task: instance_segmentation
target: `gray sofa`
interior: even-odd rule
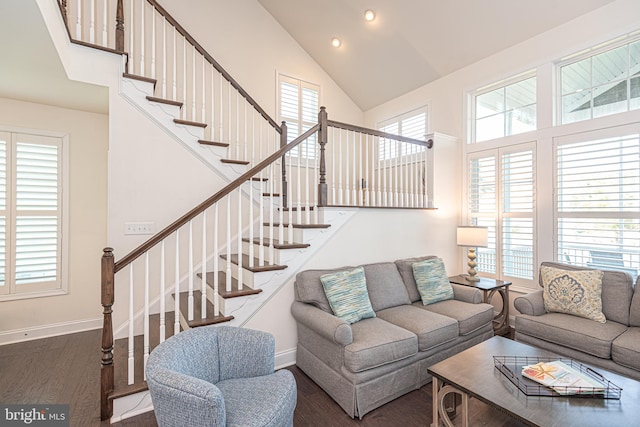
[[[634,286],[630,274],[620,271],[610,271],[602,270],[602,311],[606,318],[606,322],[602,323],[569,314],[559,313],[549,313],[545,311],[542,289],[515,299],[513,304],[520,314],[515,316],[515,339],[574,359],[594,366],[603,368],[635,379],[640,381],[640,292],[638,284]],[[541,265],[568,270],[587,270],[589,269],[565,264],[545,262]]]
[[[362,418],[366,413],[406,393],[419,388],[429,382],[432,377],[426,372],[429,366],[493,336],[493,306],[482,303],[481,293],[477,289],[453,284],[454,299],[423,306],[413,275],[412,264],[434,256],[364,265],[367,291],[377,317],[364,319],[350,325],[333,314],[323,289],[320,276],[327,273],[354,268],[348,267],[330,270],[309,270],[298,273],[295,282],[295,298],[291,311],[297,323],[298,339],[296,365],[328,393],[350,416]]]

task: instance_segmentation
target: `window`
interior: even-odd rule
[[[21,133],[0,132],[0,299],[12,299],[64,292],[62,282],[62,186],[62,138]]]
[[[427,133],[427,109],[425,107],[412,111],[381,123],[378,127],[380,131],[392,134],[420,140],[424,140]],[[413,154],[424,151],[426,147],[409,143],[394,141],[390,141],[385,138],[379,138],[379,160],[387,160]]]
[[[640,108],[640,41],[635,41],[585,58],[566,62],[560,66],[561,98],[561,113],[560,122],[564,124],[632,110]]]
[[[496,85],[476,91],[474,98],[474,122],[472,128],[472,136],[471,141],[478,142],[518,134],[536,129],[536,76],[528,73],[514,82],[496,87]]]
[[[480,152],[469,156],[468,166],[469,212],[469,220],[472,225],[489,227],[489,243],[487,248],[477,248],[477,270],[501,278],[517,278],[531,281],[534,276],[534,246],[535,184],[535,144],[525,144],[512,147]]]
[[[280,120],[287,122],[287,142],[291,142],[297,137],[318,123],[319,103],[319,96],[320,90],[319,86],[314,84],[282,75],[279,75],[279,92]],[[316,159],[317,137],[318,136],[314,135],[290,151],[291,156],[298,157],[300,149],[303,154],[299,157],[310,159]]]
[[[630,130],[618,127],[619,131],[608,130],[558,138],[556,151],[557,165],[556,190],[557,220],[557,261],[591,267],[626,271],[637,277],[640,266],[640,136],[638,132],[626,133]],[[615,132],[619,135],[604,136]]]

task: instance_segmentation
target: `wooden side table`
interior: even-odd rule
[[[449,282],[465,286],[477,288],[483,292],[483,302],[490,303],[495,293],[498,292],[502,299],[502,307],[501,312],[494,316],[493,322],[494,332],[497,335],[507,335],[510,333],[509,318],[509,287],[513,282],[499,280],[477,276],[481,280],[478,282],[470,282],[466,280],[466,276],[462,275],[449,277]]]

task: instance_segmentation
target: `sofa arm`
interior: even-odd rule
[[[296,321],[302,324],[327,339],[343,346],[351,344],[353,340],[352,330],[350,325],[345,321],[314,306],[297,301],[292,304],[291,312]]]
[[[454,299],[460,301],[469,303],[476,304],[482,303],[482,293],[477,288],[451,283],[454,293]]]
[[[543,295],[543,290],[538,290],[531,293],[518,297],[514,299],[514,306],[518,312],[528,315],[538,316],[544,314],[546,311],[544,306]]]

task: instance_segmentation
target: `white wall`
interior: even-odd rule
[[[326,106],[330,119],[356,124],[362,124],[363,113],[315,62],[256,0],[229,1],[225,0],[190,0],[187,7],[183,0],[165,0],[160,3],[233,77],[272,117],[276,120],[277,73],[281,73],[321,85],[321,105]]]
[[[53,131],[68,134],[69,144],[69,215],[70,220],[68,294],[64,295],[23,300],[0,302],[0,342],[29,338],[33,335],[59,333],[67,329],[79,329],[98,327],[101,318],[100,293],[100,254],[106,240],[107,231],[107,176],[108,116],[0,98],[0,125],[35,130]],[[65,324],[61,330],[56,329],[56,324]]]

